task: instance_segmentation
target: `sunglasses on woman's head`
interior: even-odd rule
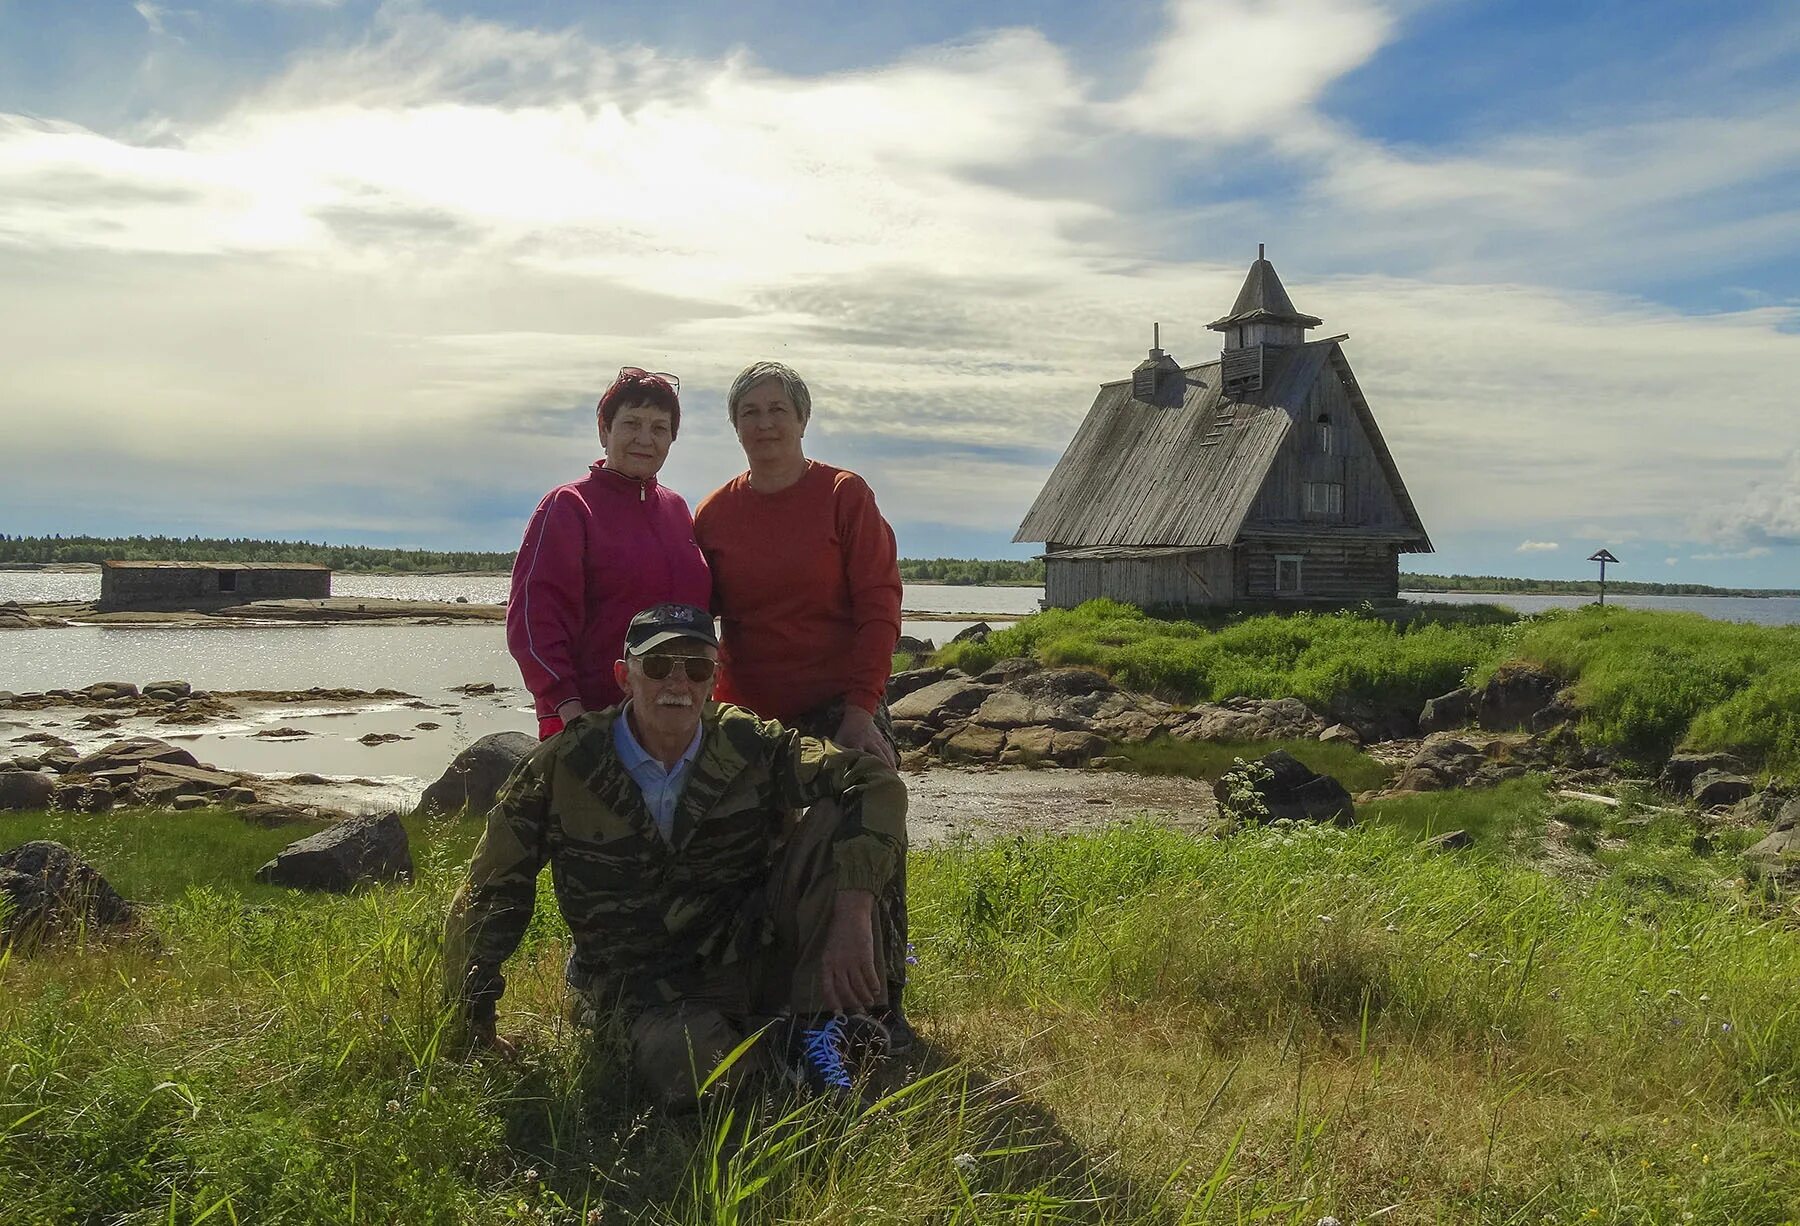
[[[680,381],[678,376],[668,372],[650,371],[632,366],[620,367],[617,379],[623,379],[627,377],[656,379],[666,382],[675,392],[679,393]]]
[[[675,662],[681,661],[687,680],[696,683],[704,682],[712,678],[716,669],[716,660],[702,656],[662,654],[634,657],[643,675],[651,680],[658,681],[666,680],[671,676]]]

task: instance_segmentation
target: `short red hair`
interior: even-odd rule
[[[603,427],[610,430],[619,411],[628,405],[644,405],[669,413],[671,439],[678,435],[681,411],[677,389],[667,379],[656,374],[634,368],[628,368],[621,372],[598,401],[597,410]]]

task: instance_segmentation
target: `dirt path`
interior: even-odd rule
[[[1217,813],[1209,783],[1177,777],[1150,777],[1102,771],[1001,769],[977,770],[936,767],[906,776],[910,799],[908,823],[913,845],[928,845],[961,835],[985,838],[1040,832],[1063,832],[1120,824],[1146,814],[1173,825],[1196,826],[1209,822]]]

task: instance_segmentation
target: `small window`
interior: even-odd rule
[[[1343,511],[1343,498],[1344,488],[1342,483],[1328,482],[1309,482],[1304,485],[1303,500],[1304,513],[1318,515],[1341,515]]]
[[[1315,426],[1317,449],[1321,454],[1330,455],[1334,453],[1334,444],[1332,424],[1329,414],[1321,413],[1316,420]]]
[[[1302,592],[1302,555],[1276,555],[1275,590],[1278,595],[1296,595]]]
[[[237,586],[238,574],[235,570],[222,570],[217,572],[218,582],[218,590],[222,593],[234,593],[238,590]]]

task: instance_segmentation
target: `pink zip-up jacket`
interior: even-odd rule
[[[624,697],[613,679],[613,663],[620,658],[630,617],[656,602],[682,602],[706,608],[712,603],[709,568],[694,539],[691,515],[684,498],[650,478],[640,481],[606,468],[603,460],[591,466],[588,477],[550,491],[534,511],[513,567],[506,639],[541,718],[554,715],[559,704],[576,697],[591,711],[618,704]]]

